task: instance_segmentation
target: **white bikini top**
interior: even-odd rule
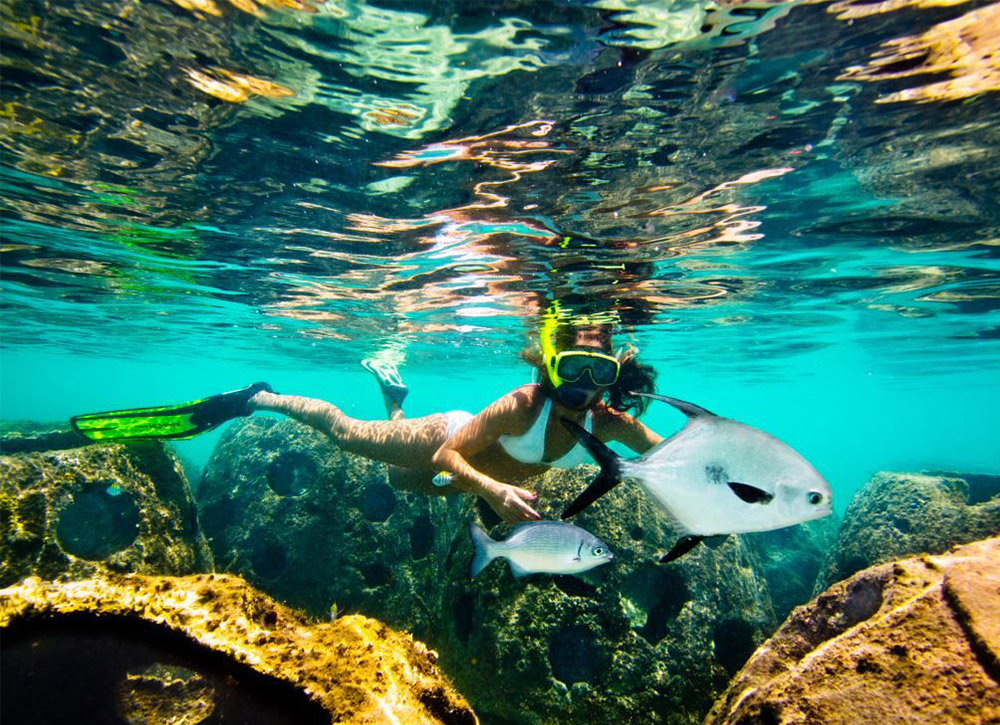
[[[551,398],[546,397],[542,410],[530,428],[521,436],[501,435],[498,441],[509,456],[523,463],[532,464],[544,463],[554,468],[570,468],[583,463],[593,462],[584,447],[578,443],[563,456],[556,461],[549,463],[543,462],[547,426],[552,406]],[[583,427],[589,432],[593,433],[593,412],[588,410]]]

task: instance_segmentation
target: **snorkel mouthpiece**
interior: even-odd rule
[[[567,408],[575,410],[581,410],[589,406],[596,391],[596,387],[582,387],[575,384],[563,384],[554,391],[554,396],[561,405]]]

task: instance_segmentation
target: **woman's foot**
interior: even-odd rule
[[[377,378],[386,406],[387,413],[392,417],[399,411],[409,391],[402,379],[395,364],[373,359],[366,359],[361,362],[362,366]]]

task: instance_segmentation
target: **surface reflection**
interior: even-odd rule
[[[360,0],[172,0],[75,4],[14,0],[2,5],[3,246],[0,253],[7,324],[3,344],[93,348],[109,324],[131,339],[204,346],[223,330],[232,331],[232,355],[257,354],[260,336],[307,356],[315,339],[336,339],[352,354],[396,340],[448,341],[459,331],[474,345],[520,346],[520,337],[553,299],[608,312],[633,330],[668,324],[692,336],[714,326],[771,336],[753,344],[761,356],[791,355],[823,345],[823,336],[879,328],[867,320],[922,321],[919,335],[899,334],[901,350],[953,339],[995,340],[997,313],[1000,51],[1000,3],[946,0],[722,3],[633,1],[382,4]]]

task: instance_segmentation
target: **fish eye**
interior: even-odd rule
[[[807,494],[807,499],[810,504],[815,505],[821,504],[823,500],[823,496],[820,492],[812,491]]]
[[[594,555],[599,556],[604,555],[605,551],[604,547],[600,546],[596,546],[593,550]]]

